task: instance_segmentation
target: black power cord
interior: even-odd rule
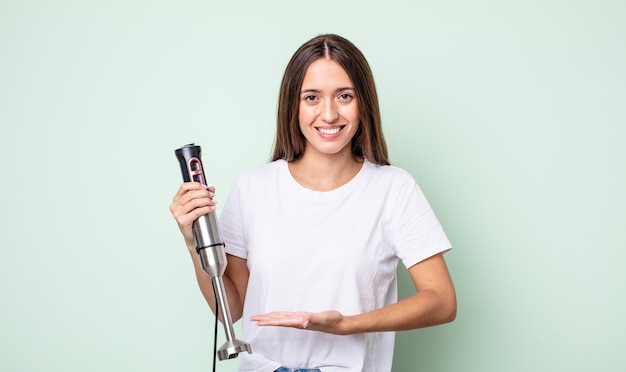
[[[219,322],[218,318],[219,310],[217,295],[216,293],[215,286],[213,286],[214,291],[215,303],[215,317],[214,334],[213,351],[212,372],[216,372],[216,366],[217,346],[218,323]]]

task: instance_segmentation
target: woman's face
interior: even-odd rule
[[[359,110],[354,87],[352,82],[345,70],[336,61],[326,58],[321,58],[312,63],[306,71],[299,97],[299,121],[300,129],[307,141],[305,153],[316,153],[322,155],[336,155],[344,152],[351,153],[351,142],[359,126]]]

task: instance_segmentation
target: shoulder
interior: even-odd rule
[[[405,204],[409,200],[416,198],[420,199],[424,198],[423,192],[413,176],[413,175],[404,169],[393,165],[378,165],[367,162],[364,165],[366,172],[366,176],[362,185],[369,192],[376,193],[376,195],[384,195],[385,200],[392,205],[398,205]]]
[[[286,162],[283,160],[278,160],[272,162],[259,165],[246,169],[240,173],[235,183],[236,188],[254,188],[268,183],[269,182],[274,182],[280,178],[284,168],[286,167]]]
[[[416,184],[414,177],[407,171],[399,167],[391,165],[379,165],[368,162],[370,161],[365,161],[364,168],[370,179],[389,184],[407,184],[405,183]]]
[[[242,179],[257,179],[266,178],[279,173],[285,162],[284,160],[271,161],[272,162],[259,165],[246,169],[240,173],[239,178]]]

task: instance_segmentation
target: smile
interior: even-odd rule
[[[340,127],[335,127],[331,128],[323,127],[317,127],[316,130],[325,135],[332,135],[336,134],[344,128],[346,126],[342,126]]]

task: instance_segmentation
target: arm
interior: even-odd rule
[[[456,315],[456,297],[454,287],[442,254],[437,254],[409,268],[409,272],[415,286],[417,293],[394,304],[375,310],[361,314],[345,316],[336,311],[326,311],[319,313],[298,312],[294,313],[280,312],[254,316],[250,318],[260,326],[272,325],[277,326],[285,326],[319,331],[336,334],[350,334],[368,332],[405,330],[426,327],[453,321]]]
[[[243,313],[243,307],[249,274],[247,267],[247,260],[227,254],[227,266],[224,274],[222,277],[230,311],[233,323],[241,318]],[[203,295],[211,309],[215,314],[215,296],[211,279],[202,269],[199,258],[195,250],[195,244],[192,248],[188,248],[192,258],[198,284]]]
[[[186,245],[192,259],[198,284],[203,295],[215,314],[215,297],[211,279],[202,269],[198,255],[195,250],[196,246],[192,230],[192,224],[199,217],[215,210],[216,203],[213,199],[215,190],[211,187],[207,191],[201,184],[188,182],[182,185],[175,196],[170,206],[170,210],[177,222],[185,240]],[[243,312],[243,306],[249,274],[246,260],[232,255],[227,255],[227,266],[223,277],[224,285],[233,321],[240,319]]]

